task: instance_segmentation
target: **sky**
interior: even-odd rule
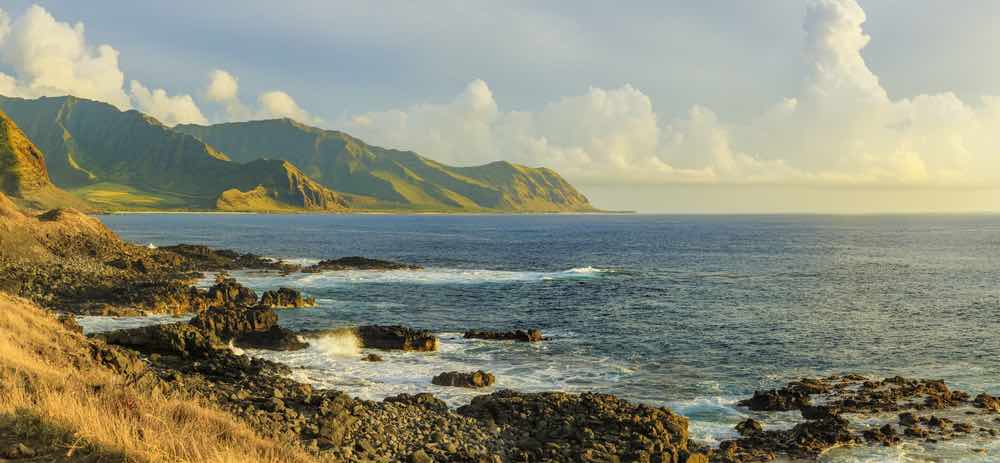
[[[149,113],[169,125],[284,117],[353,134],[373,144],[416,151],[447,164],[474,165],[501,159],[558,170],[601,208],[647,212],[1000,212],[1000,96],[1000,61],[996,57],[1000,1],[943,2],[932,0],[769,0],[736,3],[728,0],[602,2],[592,1],[283,1],[146,2],[5,0],[0,9],[0,94],[29,97],[70,93]]]

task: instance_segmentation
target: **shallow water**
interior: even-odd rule
[[[497,374],[497,386],[526,390],[603,391],[650,403],[668,405],[692,418],[692,435],[711,442],[733,435],[732,426],[748,414],[733,404],[757,389],[800,377],[848,371],[939,378],[969,391],[1000,393],[1000,289],[1000,216],[506,216],[156,215],[109,215],[101,218],[126,239],[143,244],[203,243],[308,263],[324,258],[358,255],[417,263],[428,268],[421,271],[355,272],[279,275],[251,271],[235,275],[258,291],[284,285],[300,289],[319,299],[318,308],[282,311],[282,323],[293,328],[319,329],[368,323],[399,323],[433,330],[442,336],[440,353],[389,353],[384,363],[359,362],[356,351],[333,339],[294,353],[251,352],[290,364],[301,379],[373,399],[402,392],[431,391],[454,404],[466,403],[475,392],[430,386],[430,378],[441,371],[487,369]],[[826,456],[833,461],[989,461],[1000,458],[995,442],[967,442],[924,448],[836,450]],[[535,345],[464,340],[459,333],[470,328],[507,329],[540,327],[552,340]],[[769,426],[791,425],[798,417],[769,417]]]

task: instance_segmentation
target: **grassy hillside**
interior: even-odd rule
[[[86,202],[56,187],[51,181],[46,163],[45,156],[7,115],[0,110],[0,192],[7,194],[23,205],[31,208],[44,209],[63,207],[72,207],[85,210],[90,209]]]
[[[222,151],[236,161],[248,161],[260,158],[285,159],[299,167],[311,178],[334,190],[377,200],[375,207],[416,209],[530,211],[580,211],[593,210],[587,199],[553,171],[499,162],[477,167],[458,168],[442,164],[409,151],[392,150],[370,145],[345,133],[309,127],[289,119],[220,124],[210,126],[180,125],[175,130],[195,136]]]
[[[126,377],[96,360],[114,358],[110,364],[133,373],[143,369],[142,360],[66,329],[55,317],[26,300],[0,293],[0,442],[5,450],[14,442],[28,445],[35,457],[24,461],[107,462],[308,462],[314,459],[293,447],[262,438],[232,416],[200,401],[180,396],[167,396],[158,390],[144,387],[140,377]]]
[[[335,193],[308,179],[291,164],[279,162],[233,163],[225,155],[194,137],[174,131],[148,116],[136,111],[121,111],[108,104],[71,97],[42,98],[34,100],[0,97],[0,105],[47,154],[53,166],[51,170],[54,183],[100,200],[105,204],[117,207],[157,208],[162,207],[177,208],[182,201],[184,208],[212,209],[221,193],[232,188],[249,190],[261,185],[276,193],[274,197],[285,209],[342,210],[346,202]],[[96,185],[117,185],[110,190]]]

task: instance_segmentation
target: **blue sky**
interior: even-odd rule
[[[326,2],[284,1],[198,2],[8,1],[1,7],[15,24],[31,5],[40,5],[57,23],[84,24],[86,48],[107,44],[117,51],[122,90],[104,99],[150,112],[168,122],[205,122],[287,115],[321,126],[347,130],[375,143],[411,149],[454,164],[474,164],[498,158],[557,168],[607,208],[685,210],[693,195],[715,198],[735,190],[734,197],[696,206],[720,211],[809,209],[809,204],[779,204],[782,193],[754,201],[742,199],[764,191],[807,188],[826,198],[823,210],[854,210],[856,191],[872,191],[872,210],[919,210],[924,197],[944,189],[977,211],[992,204],[1000,175],[983,175],[996,168],[993,105],[982,99],[999,92],[1000,72],[993,45],[1000,37],[993,20],[1000,16],[1000,1],[943,2],[927,0],[682,1],[612,2]],[[238,94],[227,100],[207,98],[205,90],[212,70],[223,70],[238,80]],[[0,67],[24,92],[29,80],[9,48]],[[670,199],[649,201],[650,191],[660,191]],[[957,204],[931,208],[955,210]]]

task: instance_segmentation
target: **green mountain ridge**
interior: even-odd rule
[[[551,169],[526,167],[501,161],[474,167],[451,167],[412,152],[376,147],[342,132],[314,128],[288,119],[280,119],[220,124],[209,126],[183,125],[172,128],[136,110],[122,111],[109,104],[70,96],[27,99],[0,96],[0,110],[4,110],[34,144],[54,188],[62,188],[103,210],[331,211],[540,212],[595,211],[583,195]],[[12,170],[0,164],[0,174]]]
[[[341,196],[309,179],[291,164],[280,160],[258,160],[246,163],[234,162],[214,148],[191,136],[174,131],[153,118],[137,111],[121,111],[109,104],[69,96],[40,98],[35,100],[0,97],[0,105],[45,152],[52,167],[53,182],[61,187],[77,189],[83,196],[93,195],[94,202],[109,207],[131,208],[128,192],[135,190],[150,197],[148,207],[215,209],[220,194],[234,188],[242,191],[263,188],[269,197],[287,209],[324,210],[344,210],[346,202]],[[107,185],[106,189],[94,190],[94,185]],[[121,197],[120,201],[112,200],[116,194]],[[160,204],[170,198],[169,206]]]
[[[334,190],[376,200],[381,206],[454,210],[484,210],[546,212],[595,210],[586,198],[551,169],[531,168],[500,161],[477,167],[454,167],[442,164],[410,151],[395,150],[370,145],[344,132],[314,128],[286,118],[269,120],[218,124],[209,126],[179,125],[174,130],[192,135],[219,149],[237,161],[265,158],[285,159],[300,167],[309,177]],[[354,201],[358,205],[364,206],[362,201]]]
[[[43,153],[5,113],[0,110],[0,193],[8,195],[23,206],[36,209],[46,209],[72,207],[83,210],[90,210],[86,202],[56,187],[51,180]]]

